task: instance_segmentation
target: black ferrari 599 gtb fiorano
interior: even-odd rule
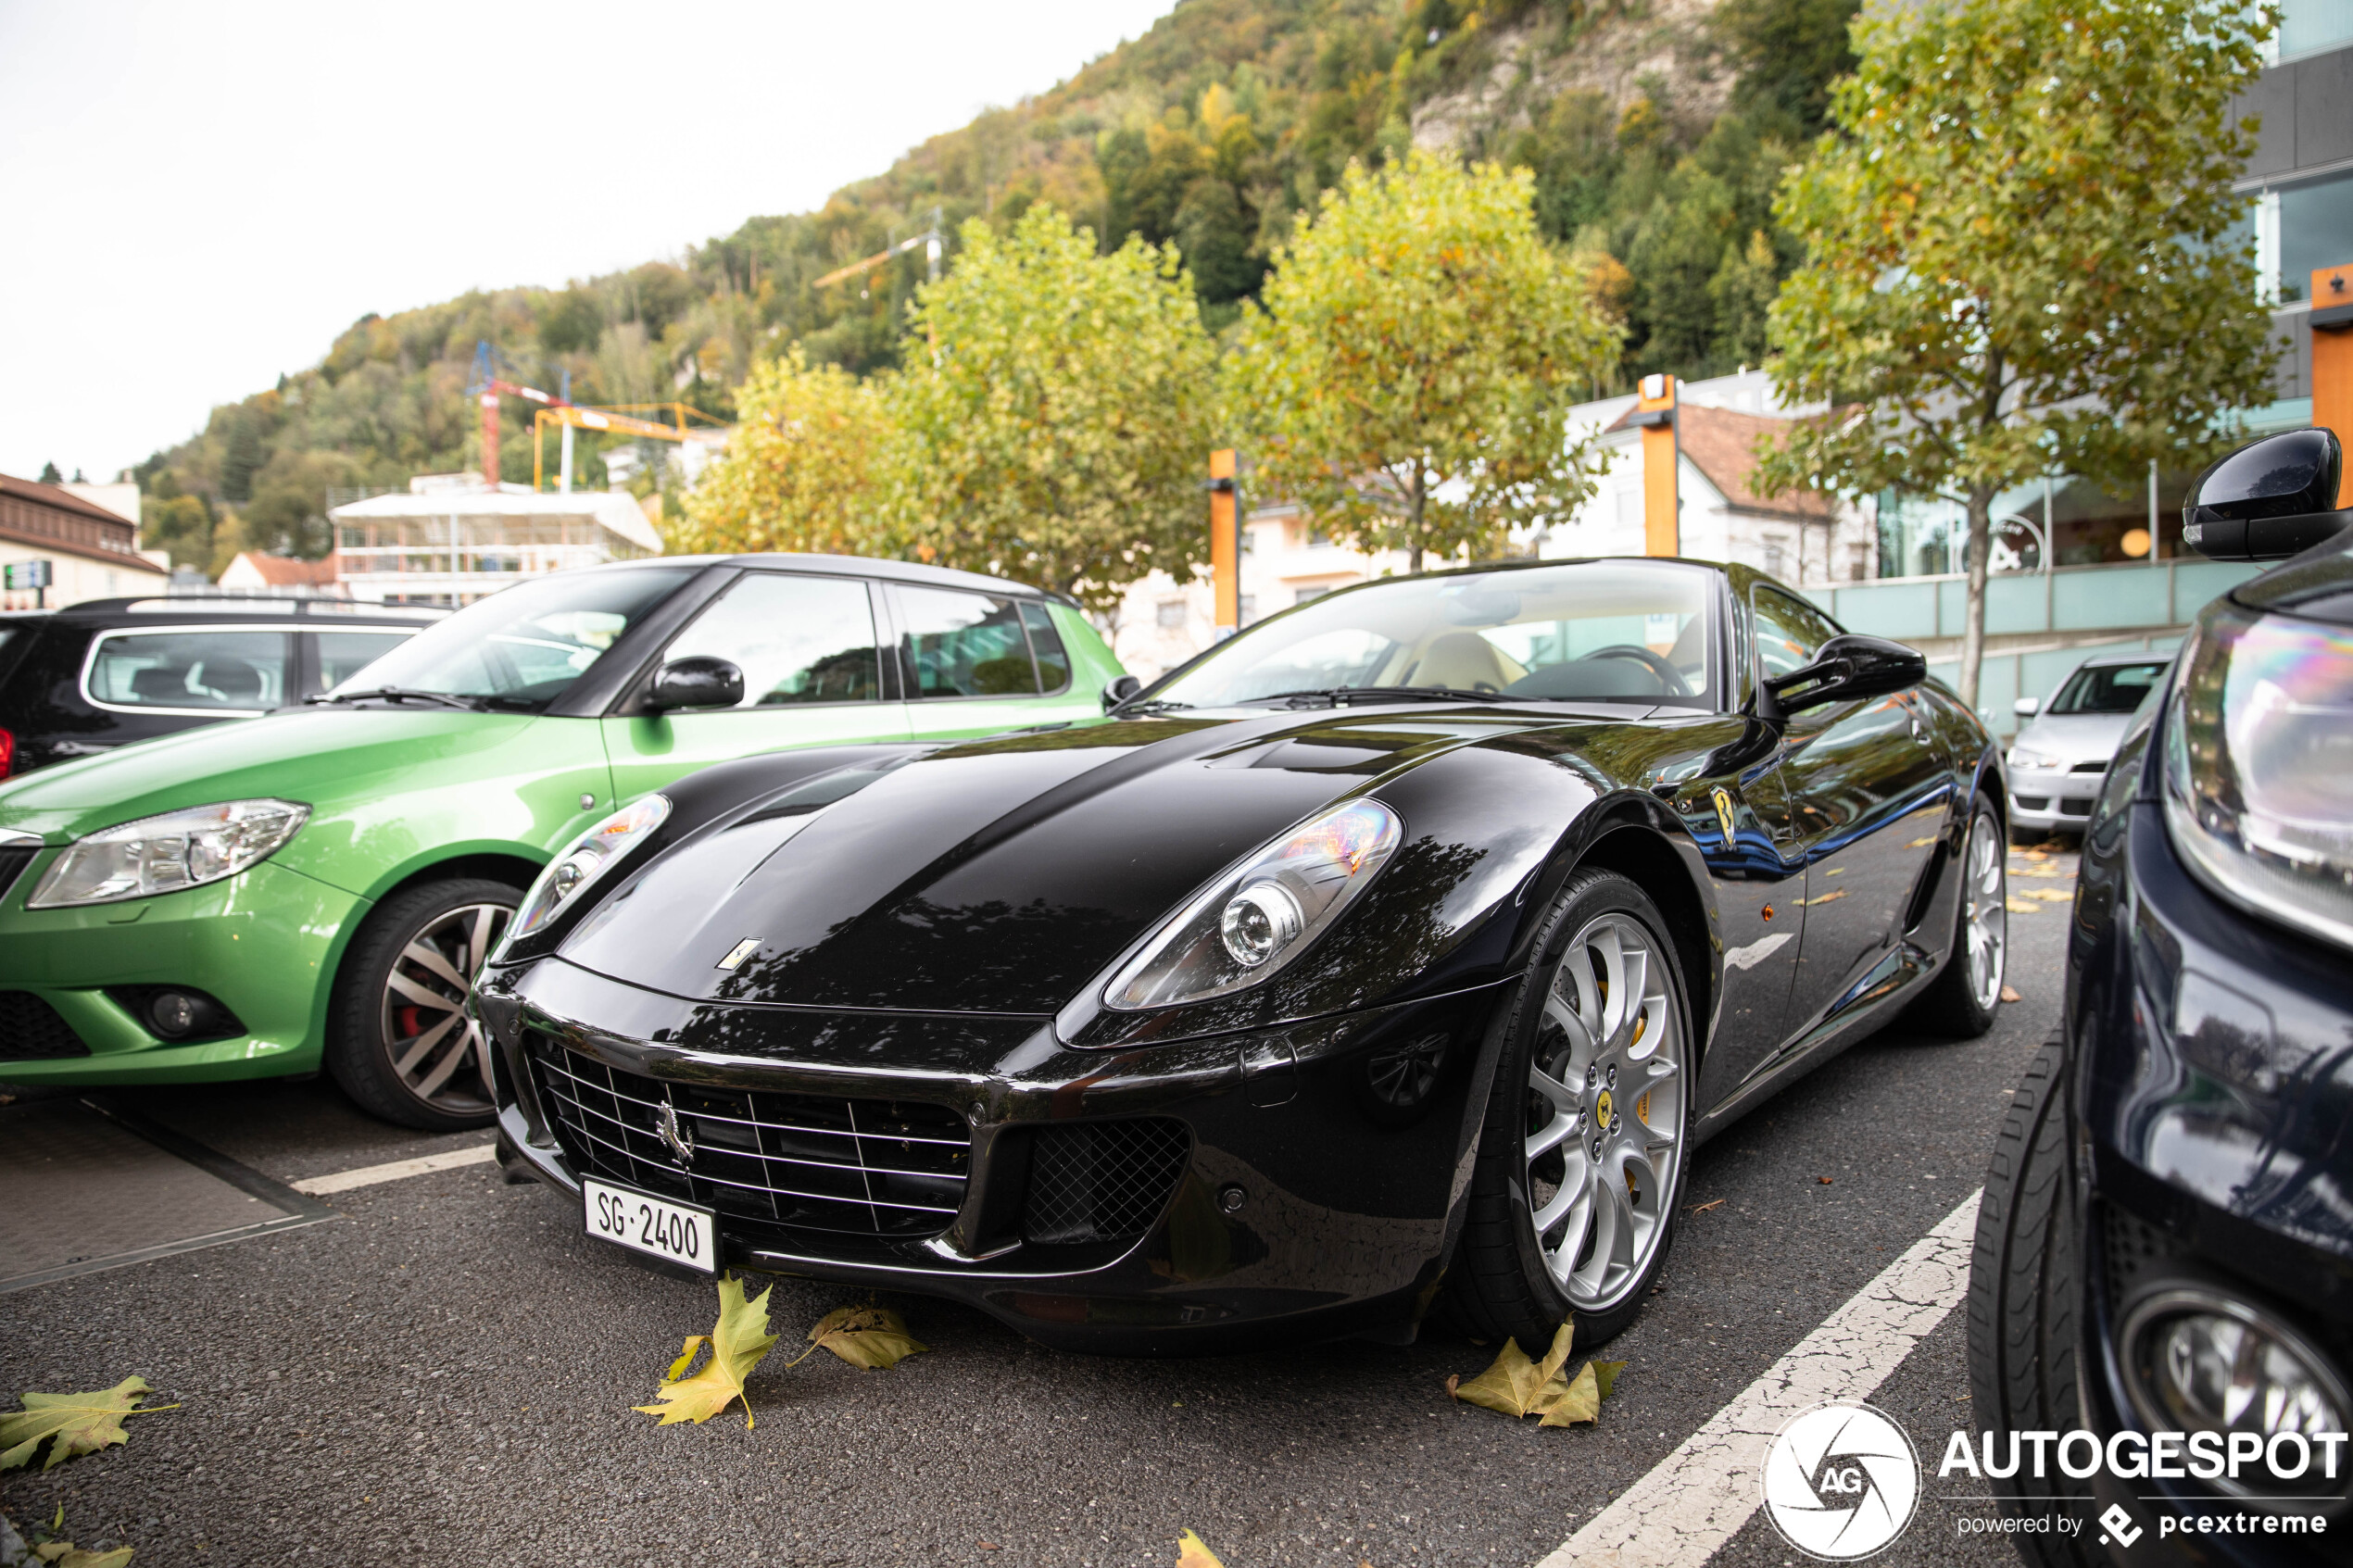
[[[2006,905],[1999,754],[1982,726],[1900,645],[1845,633],[1798,596],[1745,569],[1682,560],[1520,563],[1372,583],[1319,598],[1251,628],[1140,691],[1115,682],[1101,720],[975,740],[778,752],[707,769],[616,812],[547,868],[479,982],[476,1004],[492,1037],[502,1159],[573,1196],[590,1234],[687,1268],[743,1267],[958,1298],[1050,1344],[1128,1353],[1222,1349],[1289,1336],[1409,1337],[1443,1294],[1471,1326],[1539,1345],[1571,1313],[1587,1346],[1630,1322],[1665,1256],[1691,1150],[1764,1097],[1906,1008],[1942,1033],[1982,1033],[2002,989]]]

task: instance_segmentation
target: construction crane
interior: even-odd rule
[[[822,288],[867,272],[898,256],[908,253],[919,246],[925,248],[929,281],[937,282],[944,246],[941,207],[931,208],[926,227],[923,231],[889,245],[878,253],[838,269],[817,279],[812,286]]]
[[[467,394],[477,398],[481,410],[484,476],[495,488],[499,471],[499,398],[510,395],[535,404],[534,492],[544,489],[544,430],[552,422],[562,429],[558,494],[571,494],[573,470],[574,429],[681,443],[696,433],[692,420],[721,429],[725,422],[680,402],[595,407],[575,406],[569,398],[570,370],[560,371],[560,393],[552,395],[520,381],[522,371],[508,355],[485,340],[478,340]],[[670,423],[636,417],[642,414],[668,412]]]

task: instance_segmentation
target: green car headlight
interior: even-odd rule
[[[2234,903],[2336,943],[2353,945],[2353,633],[2342,628],[2281,615],[2251,613],[2225,600],[2208,609],[2184,653],[2167,735],[2164,805],[2172,840],[2190,868],[2208,887]]]
[[[541,873],[529,890],[508,933],[508,942],[531,935],[547,923],[560,909],[591,884],[631,847],[659,827],[671,813],[671,801],[657,793],[613,812],[580,836]]]
[[[26,903],[32,909],[97,904],[149,897],[223,880],[254,866],[290,840],[308,817],[308,804],[264,797],[182,809],[121,823],[78,839],[51,867]]]

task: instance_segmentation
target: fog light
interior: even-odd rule
[[[1221,916],[1220,932],[1224,947],[1235,960],[1247,968],[1258,968],[1299,935],[1304,922],[1298,900],[1282,885],[1268,881],[1243,889],[1227,903]]]
[[[2322,1446],[2302,1442],[2273,1445],[2271,1439],[2291,1433],[2306,1440],[2322,1434],[2345,1434],[2353,1404],[2325,1357],[2272,1315],[2241,1300],[2199,1288],[2161,1289],[2132,1305],[2121,1333],[2128,1386],[2138,1412],[2150,1430],[2246,1435],[2299,1469],[2272,1471],[2266,1462],[2246,1463],[2214,1485],[2250,1497],[2274,1492],[2344,1491],[2348,1478],[2341,1461],[2334,1478],[2328,1476]]]
[[[197,1025],[203,1009],[197,999],[179,991],[165,990],[157,993],[149,1003],[148,1018],[157,1033],[167,1037],[178,1037],[190,1032]]]

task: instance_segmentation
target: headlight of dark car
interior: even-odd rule
[[[1116,973],[1104,991],[1107,1006],[1133,1011],[1221,997],[1260,983],[1283,968],[1334,922],[1390,858],[1401,837],[1402,824],[1392,809],[1372,798],[1358,798],[1333,809],[1288,833],[1202,891]]]
[[[506,938],[510,944],[538,930],[600,877],[630,847],[644,839],[670,817],[673,803],[665,797],[655,793],[616,810],[586,831],[543,871],[527,893]]]
[[[2196,873],[2218,894],[2238,904],[2339,944],[2353,945],[2353,632],[2292,617],[2258,614],[2224,600],[2208,611],[2177,682],[2166,742],[2164,809],[2174,845]]]

